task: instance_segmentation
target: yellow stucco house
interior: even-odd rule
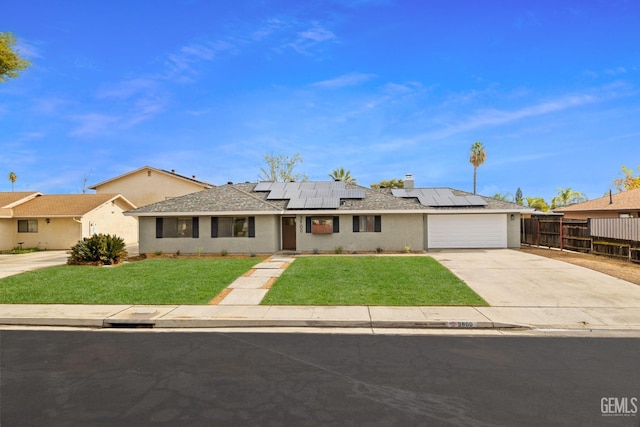
[[[139,169],[129,172],[94,185],[88,188],[95,190],[97,194],[121,194],[132,203],[139,207],[211,188],[215,185],[196,180],[194,175],[190,178],[170,171],[145,166]]]
[[[122,215],[136,206],[120,194],[80,194],[46,195],[39,192],[0,192],[0,250],[7,250],[16,247],[38,247],[42,249],[69,249],[80,240],[97,233],[115,234],[124,239],[127,244],[136,243],[138,236],[137,219]]]

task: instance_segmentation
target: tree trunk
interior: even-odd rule
[[[476,194],[476,188],[477,172],[477,168],[478,167],[474,166],[473,187],[473,194]]]

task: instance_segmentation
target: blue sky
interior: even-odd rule
[[[299,152],[304,161],[297,169],[313,180],[325,180],[334,168],[347,168],[362,186],[412,173],[418,187],[443,186],[472,191],[473,168],[468,160],[471,143],[483,141],[488,159],[478,170],[479,194],[512,193],[520,186],[525,196],[554,197],[558,187],[571,187],[595,199],[608,190],[623,164],[636,169],[640,162],[640,1],[625,1],[485,1],[413,0],[277,1],[25,0],[4,3],[0,17],[0,31],[11,31],[18,37],[18,49],[34,65],[19,77],[0,85],[0,184],[0,191],[12,190],[7,175],[12,170],[19,176],[14,189],[59,193],[81,193],[84,178],[90,185],[146,165],[168,169],[215,184],[257,180],[266,154],[292,156]]]

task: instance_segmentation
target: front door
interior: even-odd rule
[[[296,250],[296,217],[282,217],[282,250]]]

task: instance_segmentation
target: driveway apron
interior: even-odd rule
[[[53,251],[44,251],[13,255],[5,254],[0,254],[0,278],[6,277],[32,270],[53,266],[66,264],[68,256],[66,251],[51,250]]]

